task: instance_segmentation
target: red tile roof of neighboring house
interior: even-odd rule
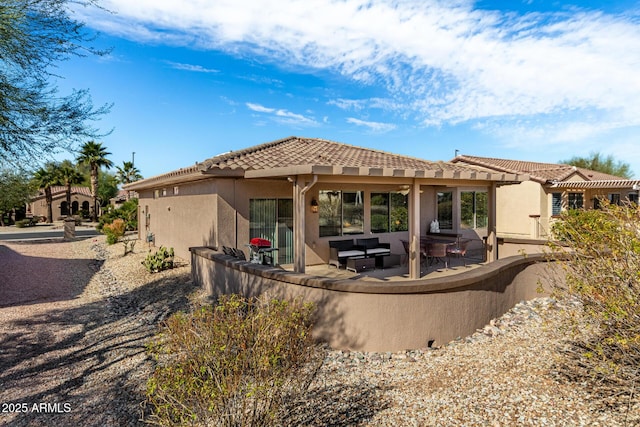
[[[89,196],[91,196],[91,192],[90,188],[86,187],[72,186],[71,189],[71,194],[79,194]],[[50,186],[52,195],[53,199],[61,194],[66,194],[66,186]],[[45,193],[43,189],[39,189],[37,195],[31,200],[37,200],[41,198],[45,197]]]
[[[193,166],[136,182],[125,186],[126,189],[139,189],[176,182],[206,178],[208,176],[235,176],[248,178],[271,177],[284,177],[290,175],[313,174],[424,177],[438,177],[453,178],[462,174],[471,179],[488,179],[520,182],[522,178],[510,173],[497,175],[493,172],[467,165],[458,165],[448,162],[425,160],[378,150],[355,146],[317,138],[292,137],[287,138],[215,156]]]
[[[453,162],[482,167],[497,171],[525,174],[530,175],[531,180],[543,183],[562,182],[574,176],[578,176],[585,181],[627,181],[625,178],[583,168],[575,167],[570,165],[533,162],[483,157],[463,155],[459,155],[451,161]]]

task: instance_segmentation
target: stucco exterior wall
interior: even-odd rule
[[[497,206],[496,230],[499,236],[504,236],[520,238],[539,238],[539,230],[543,228],[538,226],[539,221],[547,221],[548,215],[546,210],[543,210],[547,203],[544,191],[538,183],[531,181],[527,181],[516,185],[501,186],[496,190]]]
[[[155,198],[153,189],[140,192],[139,207],[139,237],[144,241],[149,232],[153,234],[155,246],[174,247],[175,255],[188,261],[189,257],[188,247],[196,245],[205,246],[212,246],[216,244],[216,233],[215,224],[217,208],[217,197],[215,193],[216,184],[212,179],[193,183],[179,184],[178,189],[178,194],[174,194],[174,186],[160,188]]]
[[[367,351],[396,351],[426,347],[431,343],[439,345],[470,334],[506,312],[518,302],[540,296],[537,292],[538,280],[544,281],[550,271],[539,256],[507,258],[455,276],[390,283],[352,280],[340,280],[310,276],[236,260],[207,248],[191,248],[192,279],[213,295],[238,293],[249,296],[264,294],[279,298],[300,298],[315,302],[318,310],[314,335],[336,349]]]

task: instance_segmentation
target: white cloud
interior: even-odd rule
[[[276,110],[272,108],[268,108],[258,104],[250,103],[246,103],[246,105],[250,110],[263,113],[271,113],[275,111]]]
[[[167,0],[105,0],[103,5],[117,15],[83,12],[90,25],[103,31],[137,40],[187,45],[223,50],[232,53],[253,54],[277,63],[333,71],[361,84],[375,86],[386,92],[385,97],[363,101],[335,100],[329,102],[343,109],[358,110],[372,107],[414,117],[427,126],[500,119],[502,127],[518,128],[521,118],[545,116],[545,120],[537,124],[552,131],[563,128],[564,112],[589,111],[583,133],[601,129],[640,125],[640,78],[640,14],[614,15],[576,9],[555,13],[508,14],[474,9],[472,1],[418,0],[397,1],[389,0],[265,0],[258,2],[251,0],[187,0],[179,2]],[[305,116],[295,117],[280,109],[283,118],[304,120]],[[566,127],[574,126],[575,117],[566,120]]]
[[[315,119],[299,114],[282,109],[278,109],[266,107],[259,104],[251,103],[246,103],[247,108],[255,112],[269,114],[272,120],[281,124],[297,126],[316,126],[320,124]]]
[[[173,68],[181,70],[204,73],[217,73],[221,71],[214,69],[206,68],[200,65],[187,64],[183,63],[179,63],[168,61],[166,62]]]
[[[359,119],[353,118],[348,118],[345,120],[349,123],[368,128],[372,131],[378,133],[382,133],[390,131],[396,128],[396,125],[388,123],[384,123],[369,121],[364,121]]]

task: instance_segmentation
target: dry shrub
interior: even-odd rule
[[[640,209],[634,204],[619,206],[605,203],[600,210],[578,210],[566,212],[553,226],[553,234],[567,246],[549,244],[554,253],[568,250],[573,256],[566,263],[566,284],[557,287],[556,291],[577,300],[580,309],[579,314],[570,316],[571,341],[559,370],[564,377],[580,383],[586,383],[605,405],[632,408],[640,403],[638,391],[640,375]]]
[[[105,224],[102,228],[102,232],[107,236],[107,244],[115,244],[125,235],[126,227],[125,220],[118,218],[109,224]]]
[[[286,415],[287,405],[305,393],[320,366],[322,359],[311,336],[312,305],[274,300],[246,299],[236,295],[222,296],[216,306],[201,307],[191,314],[178,313],[167,320],[163,331],[148,348],[158,361],[158,366],[148,382],[147,400],[154,410],[150,421],[162,425],[262,426],[275,424]]]

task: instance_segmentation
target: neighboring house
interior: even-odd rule
[[[420,236],[427,232],[432,221],[438,219],[441,230],[476,238],[478,242],[495,238],[494,192],[498,185],[517,184],[527,178],[516,173],[488,172],[475,167],[445,162],[436,162],[319,139],[291,137],[222,154],[188,167],[125,185],[124,189],[139,192],[139,238],[151,240],[157,245],[174,247],[177,256],[189,259],[189,247],[201,246],[246,248],[251,238],[260,237],[269,240],[278,250],[278,263],[293,264],[293,271],[304,272],[305,266],[329,262],[329,241],[361,237],[378,237],[381,242],[390,243],[393,253],[405,253],[400,239],[412,240],[415,252]],[[410,276],[418,278],[420,257],[410,256]],[[489,245],[489,259],[494,259],[493,245]]]
[[[53,221],[69,215],[80,215],[83,211],[88,213],[92,201],[90,189],[87,187],[81,187],[71,186],[71,206],[69,207],[66,200],[66,186],[51,186],[52,198]],[[31,199],[27,206],[27,216],[34,216],[47,217],[47,205],[44,190],[40,189],[37,195]]]
[[[640,180],[631,180],[569,165],[533,162],[460,155],[450,161],[454,164],[479,167],[498,172],[525,174],[529,175],[529,180],[517,186],[505,186],[497,189],[497,236],[509,239],[547,239],[553,219],[567,209],[581,208],[596,209],[603,198],[613,203],[620,203],[626,199],[637,203]]]
[[[137,193],[134,191],[129,191],[122,189],[118,191],[117,195],[109,200],[110,205],[114,208],[119,208],[123,203],[127,201],[138,197]]]

